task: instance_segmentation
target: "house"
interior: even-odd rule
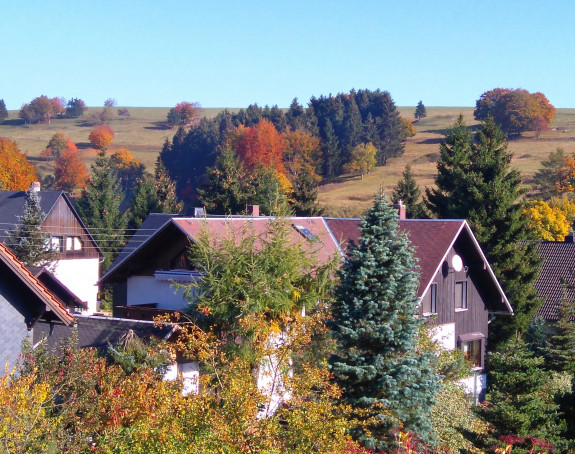
[[[400,219],[399,228],[408,234],[414,247],[421,273],[418,294],[420,301],[420,315],[434,324],[437,338],[445,349],[460,348],[474,364],[473,374],[465,381],[470,393],[481,397],[486,387],[485,358],[489,321],[494,315],[514,313],[486,258],[466,221],[462,220],[414,220]],[[204,231],[216,237],[246,230],[259,234],[266,230],[270,217],[184,217],[165,215],[150,215],[124,251],[99,282],[114,285],[114,301],[116,314],[124,314],[140,310],[181,310],[187,306],[182,291],[174,288],[173,283],[188,283],[201,278],[187,258],[187,247]],[[359,239],[361,219],[341,219],[317,217],[305,218],[289,218],[292,227],[291,240],[310,250],[318,250],[318,259],[326,261],[336,255],[343,256],[349,244]]]
[[[98,289],[96,283],[99,277],[99,262],[104,257],[96,242],[83,223],[67,195],[61,191],[41,191],[38,183],[33,183],[31,189],[38,192],[42,209],[46,215],[41,231],[51,234],[51,244],[59,253],[58,260],[53,269],[53,275],[85,303],[83,312],[88,313],[96,312]],[[19,225],[18,216],[22,215],[25,206],[26,192],[22,191],[0,191],[0,242],[6,244],[8,237],[7,231],[13,229]]]
[[[32,345],[34,341],[34,334],[39,324],[44,323],[48,329],[56,325],[70,326],[74,322],[74,318],[66,307],[10,252],[6,246],[0,243],[0,358],[1,364],[0,375],[11,370],[16,363],[21,352],[22,342],[27,339]]]
[[[418,294],[420,301],[419,315],[434,325],[434,338],[447,350],[461,349],[469,360],[473,361],[473,372],[463,383],[470,394],[481,400],[486,388],[486,376],[485,361],[489,322],[493,316],[514,314],[510,304],[469,226],[465,220],[422,220],[400,219],[399,224],[400,230],[407,234],[414,248],[420,271]],[[345,248],[351,243],[357,243],[360,235],[360,219],[326,219],[328,226],[339,243]]]
[[[543,261],[541,265],[539,274],[534,285],[543,301],[537,314],[547,321],[552,321],[557,320],[558,315],[557,311],[559,304],[565,296],[570,300],[575,300],[575,242],[574,238],[575,234],[572,233],[565,237],[565,241],[543,241],[538,244],[537,249]]]

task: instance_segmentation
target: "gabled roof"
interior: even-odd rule
[[[471,246],[471,253],[475,261],[481,263],[482,270],[479,276],[484,284],[490,285],[494,292],[498,294],[498,309],[492,312],[513,313],[511,306],[473,233],[465,220],[435,220],[403,219],[399,221],[399,229],[407,234],[415,250],[415,254],[420,270],[420,281],[418,296],[423,296],[431,284],[433,279],[441,268],[451,248],[459,241],[464,241]],[[336,240],[340,242],[345,250],[352,243],[357,244],[361,233],[360,231],[361,219],[326,218],[326,222],[332,231]]]
[[[17,217],[22,215],[24,210],[26,199],[26,191],[0,191],[0,242],[5,243],[7,239],[7,231],[21,225]],[[78,214],[73,204],[66,194],[62,191],[39,191],[41,209],[47,215],[51,212],[59,199],[63,198],[70,209],[79,222],[101,257],[103,255],[97,243],[94,239]]]
[[[4,264],[10,274],[10,278],[17,279],[27,287],[38,300],[39,303],[45,305],[46,311],[50,311],[67,326],[74,321],[74,318],[66,309],[46,288],[8,249],[7,247],[0,243],[0,262]]]
[[[538,277],[534,285],[539,294],[543,298],[543,302],[538,312],[544,319],[551,320],[557,319],[557,309],[559,304],[564,296],[568,297],[571,300],[575,300],[575,242],[561,242],[543,241],[538,246],[538,252],[543,260]]]
[[[168,215],[155,215],[150,222],[145,222],[140,229],[136,232],[137,238],[127,244],[128,251],[121,256],[101,278],[98,284],[103,284],[113,281],[116,275],[121,274],[140,260],[148,255],[150,251],[163,241],[174,241],[177,235],[193,242],[204,232],[215,238],[226,236],[232,236],[238,239],[244,234],[265,235],[270,226],[270,221],[274,218],[266,217],[213,217],[205,218],[183,217]],[[309,251],[315,251],[320,261],[326,262],[341,252],[339,245],[335,240],[324,219],[320,217],[308,218],[294,217],[288,219],[293,229],[289,232],[291,242],[300,244]],[[302,233],[305,229],[318,238],[310,239]],[[154,225],[161,226],[151,233]]]
[[[82,308],[87,309],[87,303],[79,298],[50,271],[44,267],[27,267],[34,277],[36,277],[50,292],[63,306],[73,310],[75,306],[84,307]]]

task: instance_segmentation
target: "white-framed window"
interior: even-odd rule
[[[455,283],[455,309],[464,310],[468,309],[467,288],[467,281],[459,281]]]
[[[78,251],[82,250],[82,241],[80,237],[76,236],[72,236],[70,237],[66,237],[66,251]]]
[[[423,314],[426,315],[437,314],[437,283],[432,283],[429,288],[422,300],[422,304]]]
[[[51,239],[51,248],[53,251],[62,252],[64,251],[64,237],[62,236],[52,236]]]

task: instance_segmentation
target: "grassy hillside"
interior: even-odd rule
[[[320,188],[320,202],[326,206],[329,214],[339,216],[358,216],[370,205],[374,194],[380,186],[390,190],[400,177],[406,164],[410,163],[421,188],[432,185],[438,157],[438,149],[446,128],[453,124],[458,115],[462,114],[469,126],[478,124],[473,118],[473,108],[441,107],[427,107],[427,117],[415,124],[417,135],[408,139],[404,156],[388,160],[388,165],[376,169],[362,180],[357,176],[345,176]],[[9,119],[0,125],[0,136],[15,140],[31,161],[35,162],[41,175],[51,172],[53,163],[38,160],[50,137],[60,129],[77,144],[82,158],[89,166],[97,154],[91,147],[87,138],[92,128],[84,125],[81,119],[57,119],[48,124],[24,126],[17,118],[18,111],[11,111]],[[175,131],[166,128],[164,121],[169,108],[129,108],[130,118],[111,120],[110,125],[115,133],[115,139],[110,148],[112,152],[119,148],[127,148],[151,170],[165,140],[171,138]],[[521,138],[510,142],[509,148],[514,154],[513,164],[521,171],[525,184],[529,185],[533,175],[550,152],[561,146],[567,153],[575,152],[575,109],[558,109],[552,128],[557,129],[546,132],[541,139],[535,139],[533,133],[527,133]],[[402,116],[412,119],[416,107],[399,107]],[[212,117],[222,109],[204,109],[204,115]]]

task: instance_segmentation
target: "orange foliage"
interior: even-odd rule
[[[32,182],[38,180],[35,167],[27,161],[25,154],[21,153],[16,143],[8,139],[0,137],[0,189],[7,190],[27,190]]]
[[[200,104],[196,102],[188,102],[184,101],[177,104],[174,109],[179,115],[182,124],[187,124],[191,123],[199,116],[200,108]]]
[[[232,145],[249,170],[253,170],[256,166],[261,165],[268,168],[273,168],[279,172],[284,173],[283,157],[286,146],[284,138],[276,129],[272,123],[266,120],[261,120],[257,125],[250,127],[238,126]]]
[[[76,188],[83,188],[85,187],[88,176],[86,165],[82,162],[78,154],[76,145],[68,138],[68,145],[65,149],[61,151],[60,156],[56,159],[55,166],[55,186],[59,189],[70,192]]]
[[[96,148],[100,150],[105,151],[113,140],[114,138],[114,133],[110,126],[104,124],[96,127],[92,130],[89,136],[89,140],[94,146]]]

